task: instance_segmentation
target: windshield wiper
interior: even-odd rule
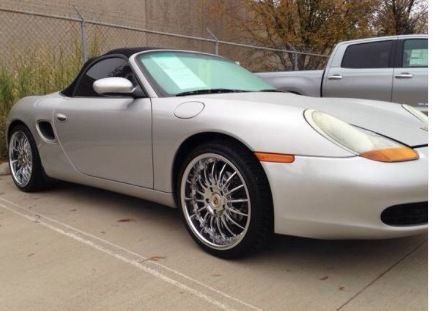
[[[275,89],[264,89],[262,90],[258,91],[260,92],[282,92],[282,91]]]
[[[175,95],[178,96],[197,95],[202,94],[209,94],[228,93],[248,92],[251,92],[246,90],[228,89],[221,88],[217,88],[215,89],[202,89],[190,91],[182,92]]]

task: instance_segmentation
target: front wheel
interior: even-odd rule
[[[182,167],[178,185],[178,204],[181,209],[186,227],[196,242],[208,252],[218,257],[231,258],[242,256],[264,247],[273,233],[273,212],[272,201],[269,186],[264,172],[260,164],[250,151],[229,141],[211,143],[197,147],[187,158]]]

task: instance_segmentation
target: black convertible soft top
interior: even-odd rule
[[[70,97],[72,96],[79,79],[89,66],[100,59],[104,58],[110,55],[120,55],[128,58],[134,54],[140,52],[144,51],[157,50],[161,48],[153,47],[134,47],[132,48],[120,48],[111,50],[104,54],[100,56],[91,58],[84,63],[80,71],[76,77],[71,84],[62,91],[61,90],[61,94]]]
[[[138,53],[139,52],[146,51],[157,50],[161,48],[151,47],[134,47],[130,48],[120,48],[111,50],[106,53],[107,54],[101,55],[104,56],[117,54],[118,55],[122,55],[128,58],[134,54]]]

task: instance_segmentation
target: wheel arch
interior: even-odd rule
[[[192,149],[204,143],[212,141],[223,140],[229,141],[238,145],[244,148],[250,152],[254,157],[254,153],[248,145],[239,139],[227,134],[216,132],[200,132],[202,133],[197,133],[189,137],[182,142],[176,152],[175,155],[172,167],[171,177],[171,185],[174,196],[176,196],[176,192],[177,179],[181,165],[188,155]],[[257,160],[259,164],[260,162]]]
[[[6,144],[8,145],[12,130],[17,126],[20,125],[24,126],[30,130],[29,126],[23,121],[19,119],[16,119],[11,121],[6,130],[6,140],[7,138]]]

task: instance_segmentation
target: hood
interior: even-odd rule
[[[266,113],[266,105],[290,106],[304,109],[313,109],[327,113],[336,117],[350,124],[370,130],[393,139],[409,146],[419,146],[428,144],[428,132],[422,128],[423,126],[422,122],[408,112],[399,104],[377,101],[359,99],[341,98],[319,98],[303,96],[287,93],[257,93],[235,93],[217,94],[202,96],[203,100],[210,99],[222,99],[230,101],[243,102],[251,102],[263,104],[263,112]]]

